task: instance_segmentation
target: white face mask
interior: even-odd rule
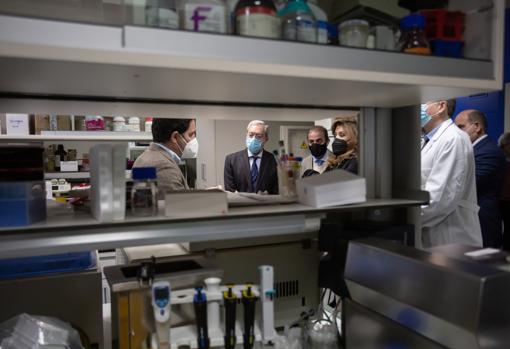
[[[197,138],[195,136],[195,138],[188,142],[185,146],[182,153],[181,158],[186,159],[196,158],[198,153],[198,150],[199,146]]]

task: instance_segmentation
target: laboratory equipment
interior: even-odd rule
[[[134,132],[140,132],[140,118],[135,116],[133,116],[128,118],[128,125],[129,131]]]
[[[252,349],[255,341],[255,306],[257,299],[252,289],[252,285],[248,284],[244,290],[242,290],[242,301],[244,313],[244,324],[243,339],[244,349]]]
[[[147,132],[152,132],[152,128],[153,118],[151,117],[147,117],[145,118],[144,127],[144,131]]]
[[[354,47],[358,47],[365,48],[367,45],[367,41],[369,33],[370,27],[368,21],[363,20],[359,19],[351,19],[343,22],[338,26],[339,40],[340,45]]]
[[[140,167],[132,169],[133,186],[131,192],[131,206],[133,215],[140,216],[153,216],[157,215],[157,201],[156,197],[157,193],[156,180],[156,169],[153,167]]]
[[[281,18],[282,26],[282,38],[286,40],[297,41],[310,42],[314,43],[317,42],[317,30],[316,19],[306,1],[307,0],[289,0],[284,8],[279,11],[277,15]]]
[[[283,155],[277,165],[278,183],[279,195],[289,198],[297,199],[298,192],[296,186],[296,182],[300,179],[301,166],[301,162],[296,160],[289,160],[289,156],[288,158],[287,155]]]
[[[268,265],[263,265],[258,267],[260,275],[260,295],[262,310],[262,338],[264,344],[272,344],[275,336],[274,321],[274,299],[275,295],[274,284],[274,271],[272,266]]]
[[[228,289],[223,292],[224,305],[225,311],[225,334],[224,338],[225,344],[225,349],[234,349],[236,344],[235,323],[236,325],[236,310],[237,298],[235,294],[232,289],[234,285],[227,285]]]
[[[497,253],[466,245],[445,245],[425,251],[383,240],[368,239],[350,242],[345,270],[345,278],[351,297],[344,302],[346,347],[375,348],[394,347],[472,349],[479,348],[507,348],[510,341],[510,313],[501,310],[510,308],[510,269],[507,261],[508,253],[497,251]]]
[[[154,312],[154,316],[156,324],[156,328],[158,347],[160,349],[170,349],[170,312],[171,304],[170,299],[171,289],[169,281],[157,281],[152,284],[152,305]]]
[[[425,35],[425,16],[418,14],[412,14],[402,18],[400,22],[400,27],[402,32],[399,43],[399,50],[403,52],[417,54],[430,55],[431,53],[429,45]]]
[[[197,330],[197,341],[198,349],[209,349],[208,321],[207,310],[208,306],[207,299],[206,295],[202,291],[202,287],[197,287],[196,292],[193,299],[193,303],[195,314],[195,319]]]
[[[139,349],[156,330],[151,293],[152,288],[151,283],[155,284],[160,281],[168,281],[171,285],[171,301],[172,306],[170,320],[170,327],[183,325],[192,322],[194,318],[192,303],[195,286],[210,277],[221,277],[224,273],[203,257],[193,256],[181,256],[168,261],[157,260],[153,263],[134,263],[126,265],[117,265],[104,268],[104,273],[110,287],[112,314],[112,339],[119,344],[119,348]],[[189,303],[177,305],[178,293],[184,289],[189,289]],[[196,337],[193,337],[193,342],[196,346]],[[141,281],[143,276],[146,281]]]
[[[239,0],[235,8],[235,17],[236,35],[278,39],[281,36],[280,31],[280,21],[277,16],[277,12],[273,0]]]

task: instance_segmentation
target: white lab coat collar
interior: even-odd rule
[[[433,134],[432,138],[430,138],[429,142],[423,147],[422,152],[422,153],[426,153],[431,148],[433,143],[437,141],[445,131],[448,128],[453,125],[454,125],[453,121],[449,118],[448,118],[441,123],[438,130]]]

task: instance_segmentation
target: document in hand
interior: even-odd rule
[[[319,208],[364,202],[366,201],[366,182],[364,178],[343,170],[333,170],[322,174],[303,178],[297,181],[297,189],[300,203]]]

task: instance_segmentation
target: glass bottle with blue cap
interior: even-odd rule
[[[136,216],[157,216],[157,201],[156,172],[156,167],[138,167],[132,169],[133,186],[131,192],[131,202],[132,214]]]

